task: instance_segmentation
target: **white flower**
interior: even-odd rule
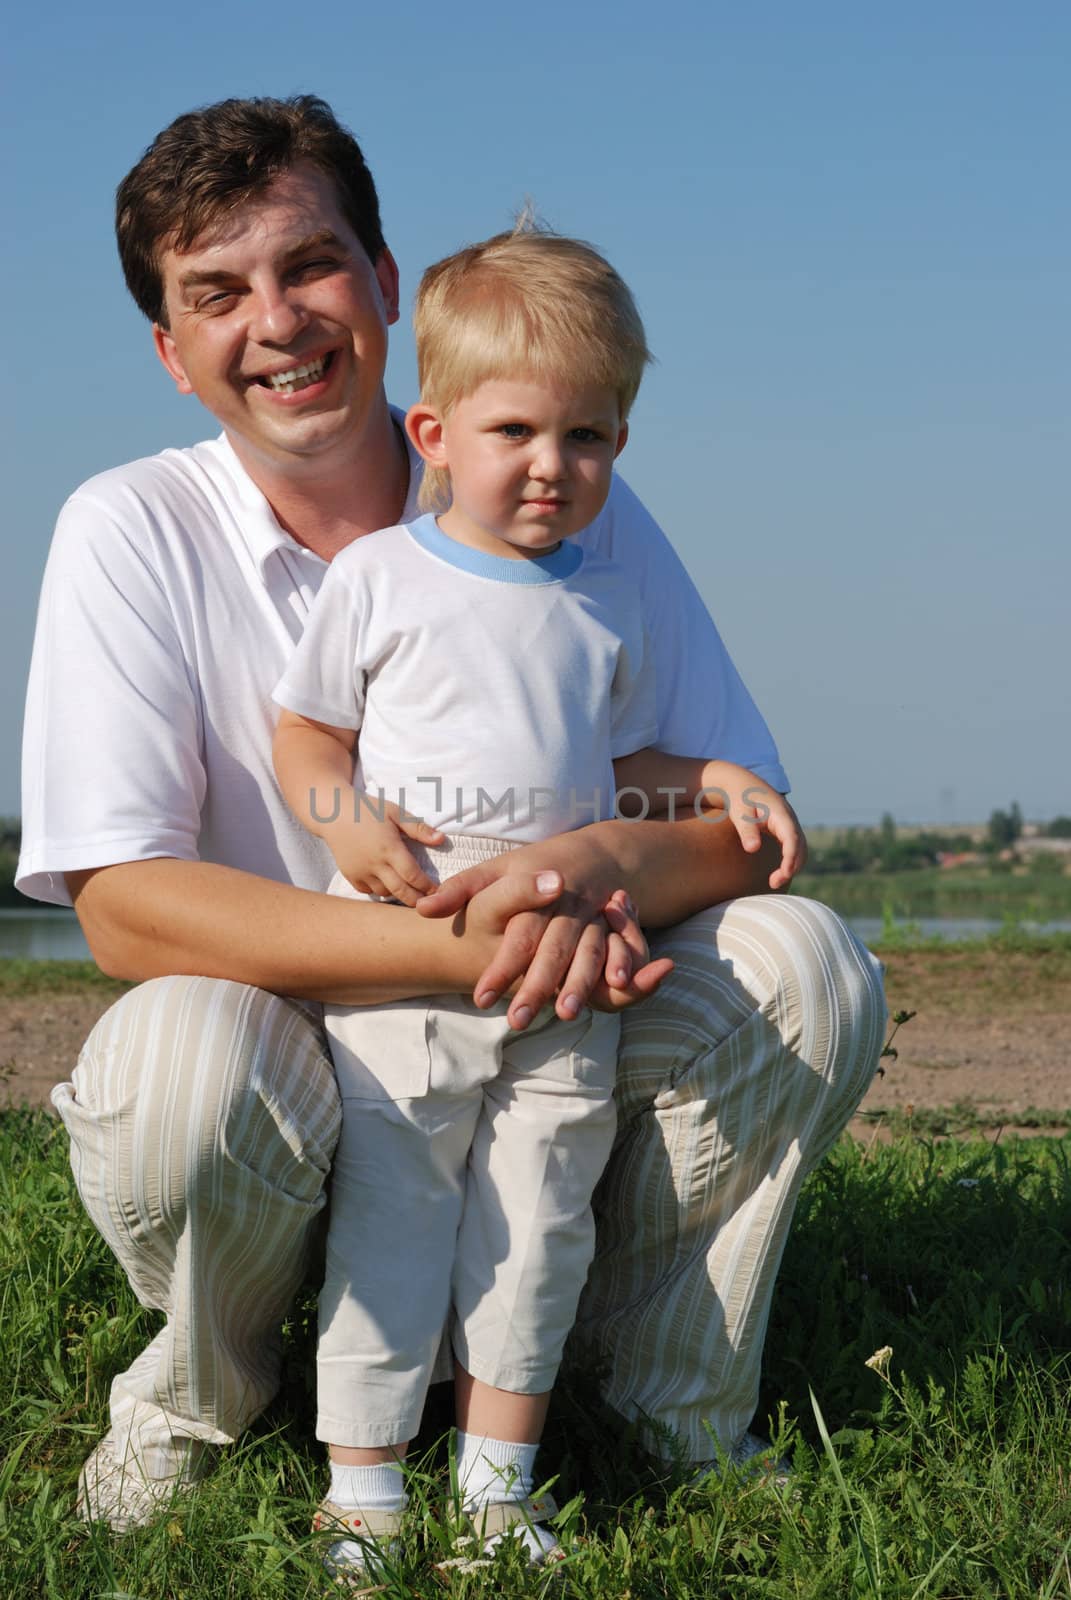
[[[884,1381],[888,1382],[888,1369],[894,1351],[891,1346],[887,1345],[874,1352],[865,1362],[865,1366],[875,1371]]]

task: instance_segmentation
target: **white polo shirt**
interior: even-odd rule
[[[279,792],[271,765],[272,690],[282,677],[327,567],[281,529],[264,497],[244,472],[225,436],[187,449],[167,451],[96,476],[76,491],[61,512],[45,575],[29,684],[24,739],[21,857],[16,882],[28,896],[68,905],[63,873],[160,856],[217,862],[304,887],[324,889],[333,873],[329,853],[294,820]],[[788,789],[775,746],[684,569],[660,530],[624,483],[616,477],[606,507],[579,539],[586,551],[619,564],[640,588],[655,667],[659,746],[673,753],[718,756],[743,764],[778,789]],[[416,517],[414,487],[402,520]]]

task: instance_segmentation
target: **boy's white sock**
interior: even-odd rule
[[[404,1478],[400,1465],[385,1463],[368,1466],[345,1465],[331,1461],[330,1466],[330,1480],[327,1498],[344,1511],[402,1511],[407,1503],[404,1487]],[[344,1539],[332,1544],[324,1555],[325,1564],[332,1570],[368,1570],[368,1547],[358,1540]],[[392,1541],[380,1539],[379,1543],[387,1550]]]
[[[464,1501],[464,1508],[471,1516],[492,1501],[523,1500],[532,1493],[534,1467],[539,1445],[504,1441],[458,1431],[457,1439],[458,1478]],[[532,1561],[539,1564],[560,1548],[556,1536],[542,1525],[518,1523],[517,1531]],[[497,1534],[486,1537],[486,1548],[493,1549],[506,1534]]]

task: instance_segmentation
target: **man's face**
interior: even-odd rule
[[[160,259],[170,328],[154,327],[156,351],[182,393],[194,393],[221,422],[246,467],[295,472],[341,463],[359,447],[362,433],[385,405],[382,386],[387,349],[387,327],[398,318],[397,271],[388,251],[373,265],[340,209],[332,181],[313,166],[303,164],[280,176],[262,197],[250,201],[182,253],[167,248]]]

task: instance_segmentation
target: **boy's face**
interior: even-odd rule
[[[570,389],[532,380],[489,380],[458,402],[436,426],[440,455],[429,454],[432,464],[449,468],[453,498],[451,507],[439,520],[444,532],[472,547],[508,557],[548,551],[592,522],[604,505],[610,487],[613,463],[627,439],[627,424],[621,420],[617,397],[611,389],[591,386]]]

